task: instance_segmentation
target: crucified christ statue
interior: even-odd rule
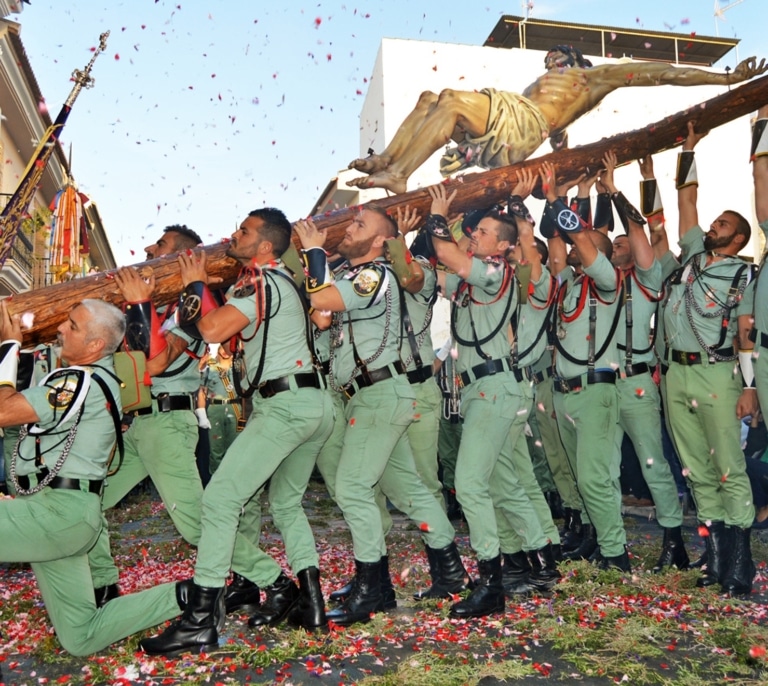
[[[422,93],[415,108],[406,118],[385,151],[352,161],[349,166],[369,175],[349,180],[346,185],[363,188],[382,187],[394,193],[405,193],[408,177],[436,151],[453,139],[458,145],[446,151],[441,162],[441,173],[445,176],[474,165],[486,168],[495,168],[523,161],[537,149],[546,138],[550,138],[555,149],[566,146],[566,127],[600,103],[610,92],[625,87],[668,85],[730,85],[743,82],[768,70],[765,60],[751,57],[740,62],[732,72],[716,73],[689,67],[678,67],[666,64],[638,62],[593,66],[573,46],[555,46],[545,56],[546,72],[519,94],[487,88],[480,91],[443,90],[439,95],[431,92]]]

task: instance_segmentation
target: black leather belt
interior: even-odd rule
[[[462,372],[460,376],[463,386],[468,386],[472,381],[477,380],[486,376],[509,370],[509,362],[505,359],[494,359],[471,368],[473,379],[468,372]]]
[[[55,476],[47,486],[52,489],[79,490],[85,490],[80,486],[87,483],[88,487],[88,492],[99,495],[102,489],[103,480],[80,480],[80,479]],[[18,482],[20,487],[25,490],[30,489],[30,480],[27,475],[18,476]],[[47,468],[43,468],[36,474],[38,484],[48,476],[49,472]]]
[[[702,364],[704,360],[709,360],[709,355],[704,355],[700,352],[689,352],[674,350],[669,350],[669,361],[686,366],[690,366]],[[735,358],[733,348],[729,347],[714,351],[715,355],[723,357],[730,357],[732,362]],[[712,359],[712,362],[720,361]]]
[[[662,376],[665,376],[669,369],[669,365],[662,362],[660,365],[661,373]]]
[[[432,366],[426,365],[414,370],[408,371],[406,376],[411,384],[419,384],[433,377]]]
[[[240,402],[240,398],[211,398],[207,401],[212,405],[221,405],[232,404]]]
[[[622,371],[623,376],[626,376],[627,378],[646,373],[650,372],[650,366],[646,363],[641,363],[633,365],[627,365]]]
[[[585,385],[591,385],[603,383],[615,384],[616,380],[616,373],[612,371],[596,371],[591,374],[582,375],[568,379],[555,376],[554,390],[559,392],[564,393],[584,388]],[[583,376],[587,376],[586,384],[583,383]]]
[[[127,414],[134,417],[152,414],[155,406],[158,412],[163,413],[180,410],[192,410],[192,398],[190,394],[174,395],[162,394],[153,398],[153,402],[152,406],[128,412]]]
[[[554,368],[550,366],[544,369],[543,371],[535,372],[531,370],[528,380],[533,382],[535,386],[541,383],[546,379],[550,378],[555,375]]]
[[[344,391],[347,398],[353,397],[358,390],[372,385],[378,382],[389,379],[404,373],[404,367],[401,361],[398,361],[389,366],[374,370],[370,370],[363,374],[358,375],[353,381],[349,388]],[[395,371],[394,373],[390,367],[394,367]]]
[[[314,372],[307,372],[282,377],[275,379],[269,380],[259,387],[258,391],[262,398],[268,399],[281,392],[291,390],[291,385],[290,380],[293,379],[297,388],[320,388],[322,387],[318,378]]]

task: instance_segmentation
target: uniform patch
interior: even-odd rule
[[[256,289],[250,277],[240,281],[234,286],[233,293],[233,297],[240,298],[248,297],[254,294]]]
[[[54,378],[49,378],[47,383],[48,389],[48,404],[55,410],[66,410],[72,403],[80,380],[79,376],[67,374]]]
[[[378,270],[371,268],[366,268],[356,275],[352,283],[355,293],[361,296],[369,297],[376,291],[381,279],[381,275]]]
[[[49,390],[47,398],[49,405],[54,409],[60,410],[68,408],[74,397],[75,390],[77,383],[64,380],[62,384],[54,387]]]

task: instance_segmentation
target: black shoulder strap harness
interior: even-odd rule
[[[173,369],[168,369],[156,375],[155,378],[170,378],[178,375],[185,371],[195,362],[200,359],[206,342],[200,340],[193,341],[194,349],[190,350],[189,347],[183,352],[188,356],[180,367]],[[178,307],[178,303],[173,303],[167,307],[164,314],[163,323],[169,321]]]
[[[105,381],[96,372],[92,372],[91,376],[97,383],[101,389],[107,400],[109,410],[113,420],[116,434],[116,444],[119,456],[118,466],[107,475],[111,475],[118,471],[122,465],[124,457],[124,444],[122,432],[121,418],[117,408],[117,403],[115,398]],[[92,365],[107,373],[120,384],[122,385],[122,380],[109,370],[99,365]]]
[[[693,288],[696,284],[708,293],[713,293],[700,284],[703,271],[699,264],[700,258],[705,252],[699,252],[691,256],[684,265],[675,270],[668,278],[667,283],[671,285],[683,284],[683,274],[688,270],[687,278],[685,282],[684,303],[686,318],[693,334],[702,350],[710,357],[720,361],[729,361],[737,359],[737,355],[722,356],[718,351],[724,348],[729,326],[731,312],[741,299],[747,285],[754,277],[757,268],[755,264],[745,262],[740,265],[732,279],[724,302],[712,298],[713,303],[721,306],[707,311],[702,309],[696,301]],[[706,319],[722,318],[719,340],[713,345],[708,345],[703,339],[695,324],[694,314]],[[665,328],[665,358],[668,354],[669,342]],[[729,277],[709,273],[710,278],[724,280]],[[669,292],[663,302],[664,307],[669,299]]]
[[[20,448],[22,441],[29,435],[30,423],[21,426],[11,462],[11,479],[18,491],[27,494],[33,493],[48,485],[57,476],[68,456],[76,435],[78,426],[84,410],[85,404],[84,400],[75,417],[72,425],[62,440],[55,447],[62,446],[61,452],[55,464],[48,467],[48,473],[36,487],[28,490],[21,489],[16,476],[16,462],[18,458],[25,459],[20,454]],[[120,417],[115,399],[104,380],[98,376],[94,371],[89,374],[97,383],[106,397],[115,428],[116,443],[120,456],[120,462],[117,469],[109,474],[113,474],[122,464],[124,449]],[[38,469],[44,466],[40,444],[40,436],[54,433],[57,426],[35,434],[35,451],[34,464]],[[85,371],[77,381],[78,387],[72,392],[75,396],[82,387],[84,376],[89,372]],[[108,370],[98,365],[94,365],[110,374],[119,382],[118,378]]]
[[[258,328],[247,340],[238,334],[239,344],[234,356],[232,368],[232,378],[237,393],[240,397],[247,398],[251,397],[260,386],[266,357],[268,339],[269,325],[271,319],[272,285],[276,285],[276,281],[269,282],[276,275],[282,277],[293,289],[302,306],[305,317],[305,339],[311,358],[313,367],[316,373],[320,370],[321,364],[316,354],[312,329],[311,317],[307,301],[302,292],[292,277],[278,269],[262,270],[264,278],[265,304],[263,326],[263,340],[257,369],[252,382],[250,382],[245,390],[242,386],[242,380],[247,379],[247,375],[242,342],[253,338],[257,334]]]
[[[405,360],[406,367],[412,360],[417,369],[423,367],[423,361],[420,354],[420,349],[431,324],[434,303],[436,303],[438,287],[436,280],[434,289],[427,299],[427,313],[420,331],[415,334],[412,320],[408,309],[407,302],[406,291],[400,284],[398,279],[402,323],[401,330],[401,342],[402,340],[402,331],[404,330],[409,343],[411,354],[409,359]]]
[[[511,287],[513,272],[511,267],[504,259],[503,264],[504,273],[502,283],[496,298],[488,303],[479,302],[472,297],[472,286],[462,279],[451,306],[451,316],[450,320],[451,332],[454,341],[465,347],[473,347],[478,355],[488,366],[489,372],[494,373],[493,358],[482,350],[481,346],[492,340],[510,321],[510,316],[517,291]],[[473,305],[486,306],[495,303],[506,295],[507,300],[504,312],[498,323],[489,334],[482,338],[478,337],[472,312]],[[456,322],[460,299],[465,299],[472,335],[472,340],[462,338],[457,331]],[[466,292],[462,298],[463,291]]]
[[[348,389],[355,377],[359,374],[366,383],[370,382],[368,365],[375,361],[383,352],[389,339],[392,311],[392,299],[391,290],[389,285],[384,292],[385,305],[384,312],[367,318],[373,320],[381,316],[385,316],[384,335],[380,344],[376,351],[366,359],[361,359],[355,340],[352,315],[351,311],[334,313],[331,333],[330,354],[329,364],[331,372],[328,377],[332,389],[338,392],[343,392]],[[355,365],[352,375],[344,384],[337,385],[335,380],[334,367],[336,341],[341,332],[345,320],[348,328],[348,340],[352,348]],[[373,261],[359,265],[356,265],[354,269],[356,273],[371,265],[384,268],[388,273],[388,281],[393,280],[399,290],[401,308],[405,297],[396,275],[385,262]],[[400,325],[400,333],[398,339],[398,351],[402,345],[404,326],[403,318],[401,316]]]
[[[530,298],[528,300],[535,309],[544,310],[548,310],[537,333],[530,345],[522,351],[518,351],[518,326],[521,320],[521,312],[524,302],[519,294],[517,306],[514,311],[510,320],[510,324],[514,333],[514,338],[511,349],[511,360],[514,368],[518,368],[519,360],[525,358],[536,346],[545,333],[551,330],[552,322],[552,313],[555,309],[557,290],[555,277],[550,276],[550,286],[548,298],[542,307],[537,307]]]
[[[632,365],[633,355],[637,354],[641,355],[649,352],[654,348],[657,326],[653,328],[648,347],[641,349],[634,348],[633,333],[634,320],[633,305],[632,280],[636,283],[645,299],[656,304],[655,317],[659,317],[659,304],[665,297],[663,286],[660,293],[655,295],[638,280],[634,268],[623,274],[624,284],[625,337],[625,344],[617,343],[618,349],[625,351],[625,365]]]
[[[584,275],[581,284],[581,292],[579,298],[579,303],[575,311],[566,315],[563,310],[563,302],[567,288],[567,281],[562,285],[558,300],[560,318],[566,321],[574,321],[580,314],[587,299],[589,310],[589,326],[588,355],[586,359],[580,359],[572,355],[564,348],[558,334],[553,339],[558,353],[571,363],[588,367],[588,374],[593,374],[595,361],[601,357],[606,351],[614,337],[621,314],[621,307],[617,305],[609,332],[598,351],[596,343],[597,313],[597,305],[600,300],[593,279]],[[616,297],[619,299],[623,298],[624,288],[623,279]]]

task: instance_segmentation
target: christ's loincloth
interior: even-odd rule
[[[466,136],[459,145],[447,149],[441,160],[440,169],[442,175],[446,176],[474,165],[488,169],[510,165],[524,160],[534,152],[549,135],[549,130],[545,118],[532,102],[519,94],[488,88],[480,90],[490,98],[490,110],[487,131],[484,135],[474,138]]]

